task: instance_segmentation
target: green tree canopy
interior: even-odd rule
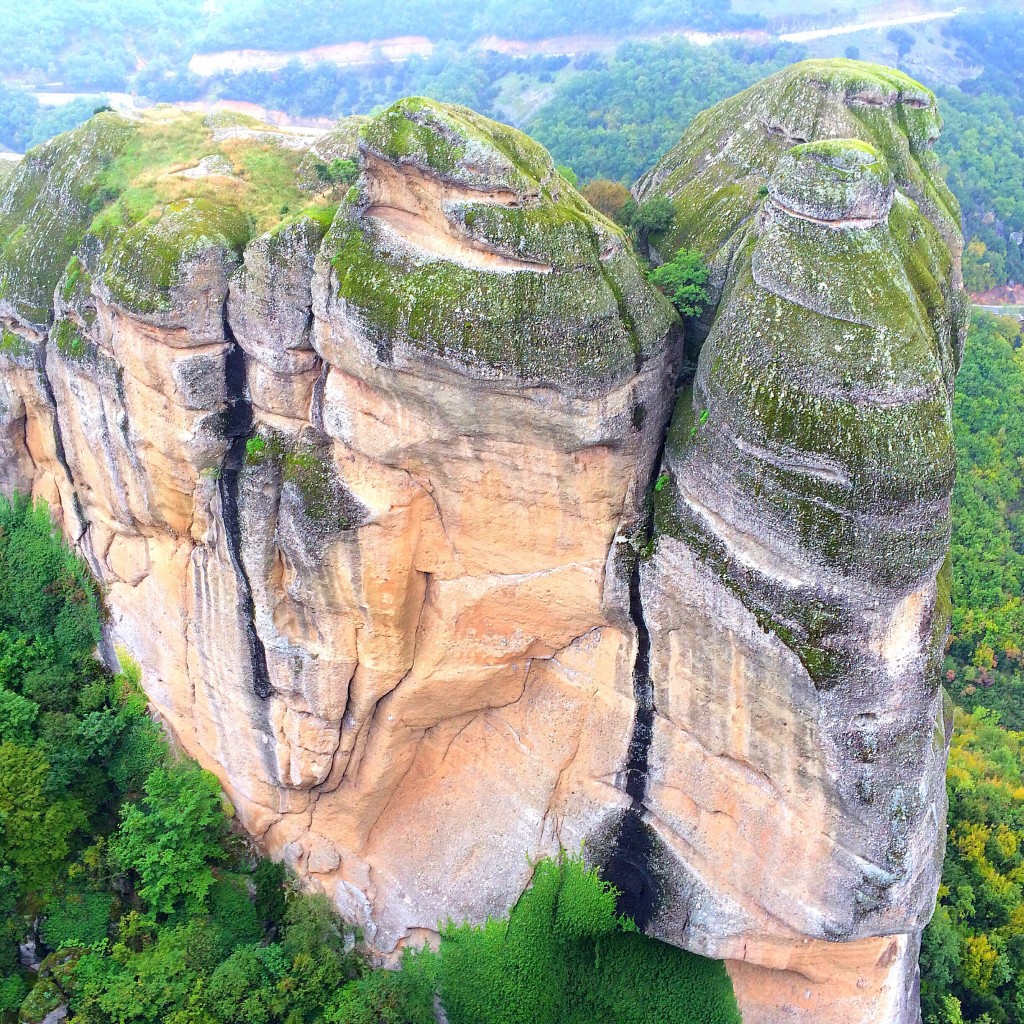
[[[696,317],[701,315],[710,300],[710,294],[706,287],[709,276],[709,269],[698,251],[682,248],[677,251],[673,259],[650,272],[649,279],[666,293],[673,303],[682,317]]]

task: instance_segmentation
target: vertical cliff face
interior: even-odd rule
[[[948,622],[949,497],[955,468],[949,409],[967,321],[959,275],[956,208],[937,175],[928,148],[939,128],[932,98],[904,76],[846,62],[812,63],[792,69],[705,114],[640,186],[641,195],[667,194],[680,211],[680,227],[660,246],[699,248],[715,269],[715,299],[693,383],[677,402],[662,468],[668,479],[656,499],[658,544],[641,575],[653,640],[652,666],[660,691],[656,765],[647,805],[667,826],[691,872],[679,885],[691,917],[668,916],[657,925],[665,936],[748,962],[734,971],[739,992],[779,999],[779,983],[748,963],[772,964],[771,948],[793,932],[818,940],[795,960],[789,1000],[815,1014],[842,997],[861,1003],[865,998],[819,940],[872,948],[871,935],[892,934],[894,951],[908,944],[908,970],[877,1019],[913,1019],[917,1012],[913,958],[917,934],[930,915],[941,862],[946,734],[939,674]]]
[[[715,269],[716,305],[695,370],[684,368],[682,327],[617,228],[587,206],[533,141],[464,109],[407,99],[365,124],[345,123],[308,153],[254,123],[161,112],[136,122],[105,114],[29,156],[1,200],[0,481],[49,499],[107,587],[112,635],[145,665],[152,704],[188,751],[220,775],[247,829],[335,899],[381,952],[421,938],[441,920],[505,912],[529,881],[529,859],[585,844],[648,932],[731,962],[746,1020],[912,1021],[915,947],[938,883],[945,746],[937,673],[947,614],[943,573],[953,468],[948,408],[963,331],[954,208],[926,154],[937,123],[930,94],[895,74],[840,62],[797,66],[705,114],[637,189],[674,198],[679,228],[660,248],[700,247]],[[338,155],[359,159],[356,184],[325,188],[316,166]]]

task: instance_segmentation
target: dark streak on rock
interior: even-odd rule
[[[250,581],[242,559],[238,496],[240,476],[245,462],[247,440],[251,433],[253,424],[252,404],[248,396],[246,356],[235,340],[225,317],[225,334],[230,346],[225,359],[225,372],[227,403],[223,423],[230,442],[222,467],[219,488],[227,546],[235,573],[245,620],[246,638],[249,650],[254,693],[263,700],[271,694],[271,688],[265,647],[255,627],[255,609]]]
[[[618,824],[611,850],[603,867],[603,877],[618,890],[617,913],[631,917],[639,929],[645,930],[657,912],[661,896],[661,887],[654,863],[658,839],[651,826],[644,821],[644,801],[648,780],[650,751],[656,714],[654,686],[650,671],[651,639],[643,608],[640,573],[641,559],[635,551],[629,551],[629,615],[636,631],[637,649],[633,667],[633,685],[635,706],[634,721],[624,772],[625,790],[631,802]],[[650,539],[653,527],[653,504],[646,501],[639,533],[640,544],[644,544]],[[663,459],[668,423],[662,428],[662,439],[653,463],[647,493],[652,494],[655,479]]]

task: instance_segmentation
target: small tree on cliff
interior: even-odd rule
[[[645,248],[650,237],[668,230],[675,218],[675,211],[671,201],[667,197],[659,196],[638,205],[632,198],[622,208],[621,221],[630,231],[641,248]]]
[[[682,317],[697,317],[701,315],[711,298],[706,286],[709,276],[709,269],[698,251],[680,248],[672,260],[649,273],[649,280],[659,287],[670,299]]]
[[[111,862],[115,868],[138,875],[138,896],[150,914],[168,914],[183,908],[190,914],[202,913],[213,879],[212,865],[227,858],[222,843],[226,833],[226,822],[220,802],[220,785],[216,777],[193,764],[185,762],[168,768],[156,768],[146,781],[144,798],[137,804],[129,804],[123,809],[121,824],[110,845]]]

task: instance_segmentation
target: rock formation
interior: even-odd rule
[[[933,97],[903,75],[844,61],[798,65],[705,113],[636,191],[673,198],[678,219],[655,253],[698,247],[714,269],[715,307],[690,340],[618,228],[589,207],[528,137],[460,108],[406,99],[366,123],[345,122],[306,153],[294,137],[241,119],[158,111],[134,122],[109,113],[29,154],[0,200],[0,484],[46,498],[105,586],[112,638],[143,664],[151,703],[185,750],[219,775],[246,829],[328,894],[382,954],[428,937],[440,920],[504,913],[529,881],[531,859],[581,844],[623,891],[623,905],[651,935],[728,961],[746,1021],[916,1021],[916,947],[934,901],[942,844],[946,735],[938,673],[947,623],[951,389],[964,333],[957,213],[927,150],[939,126]],[[358,160],[355,184],[336,182],[335,159]]]

